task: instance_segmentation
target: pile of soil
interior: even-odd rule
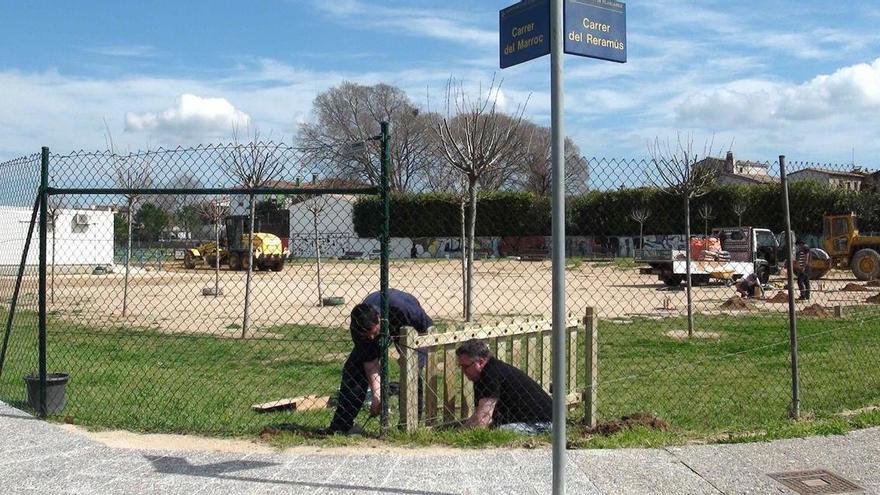
[[[806,307],[797,314],[801,316],[821,318],[829,318],[830,316],[824,307],[818,304],[814,304]]]
[[[776,293],[773,297],[764,300],[769,303],[788,303],[789,299],[788,292],[781,291]]]
[[[751,310],[755,309],[754,305],[750,302],[735,295],[720,305],[720,308],[724,309],[733,310]]]
[[[665,431],[669,430],[669,425],[664,421],[647,412],[639,412],[630,415],[624,416],[619,420],[598,423],[595,427],[584,429],[584,435],[596,435],[609,436],[624,430],[639,426],[654,430]]]
[[[867,298],[865,301],[869,303],[880,304],[880,294],[878,294]]]
[[[840,290],[842,291],[868,291],[868,290],[865,286],[854,283],[849,283]]]

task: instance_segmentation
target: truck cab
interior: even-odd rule
[[[756,274],[762,283],[767,283],[770,276],[780,273],[780,261],[781,255],[780,246],[774,233],[769,229],[746,227],[713,228],[712,235],[720,239],[722,250],[729,252],[731,261],[735,262],[752,264],[752,272]]]

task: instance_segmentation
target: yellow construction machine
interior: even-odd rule
[[[193,269],[202,261],[209,267],[215,267],[219,255],[221,265],[227,265],[230,270],[247,270],[252,261],[254,269],[278,271],[282,271],[290,252],[284,247],[281,238],[273,234],[265,232],[255,232],[252,239],[253,249],[253,258],[249,258],[248,240],[249,236],[246,228],[248,216],[228,216],[226,220],[225,236],[221,238],[219,250],[214,242],[209,242],[187,250],[184,255],[184,268]]]
[[[880,278],[880,236],[867,236],[859,234],[856,215],[852,212],[845,214],[837,215],[825,214],[823,218],[823,246],[838,268],[850,268],[858,280],[871,280]]]

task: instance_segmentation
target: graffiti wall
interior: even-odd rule
[[[548,236],[526,236],[522,237],[480,237],[476,239],[475,254],[477,258],[493,258],[515,256],[540,256],[551,257],[552,238]],[[566,257],[633,257],[635,249],[640,247],[638,238],[623,236],[568,236],[566,240]],[[460,238],[434,237],[415,238],[391,238],[390,252],[391,258],[460,258],[462,247]],[[380,245],[376,238],[359,238],[346,234],[321,234],[318,239],[322,257],[331,258],[378,258]],[[295,258],[309,258],[315,255],[314,235],[293,234],[290,245],[291,256]],[[658,235],[644,237],[645,248],[654,249],[684,249],[684,235]]]

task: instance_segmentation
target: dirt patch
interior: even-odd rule
[[[744,299],[737,296],[734,296],[729,299],[720,305],[720,308],[730,310],[754,310],[755,308],[754,304]]]
[[[115,431],[89,431],[78,426],[70,425],[63,425],[64,430],[73,432],[114,448],[122,448],[150,450],[210,451],[219,452],[254,453],[267,453],[279,451],[269,446],[248,440],[201,437],[189,435],[165,434],[141,434],[121,430]]]
[[[788,303],[789,299],[789,296],[787,292],[777,292],[773,297],[766,299],[766,302],[771,303]]]
[[[824,307],[818,304],[814,304],[806,307],[797,313],[800,316],[821,318],[829,318],[830,316]]]
[[[868,291],[868,290],[865,286],[854,283],[849,283],[844,286],[844,287],[839,290],[844,291],[856,291],[861,292]]]
[[[847,418],[851,418],[860,415],[860,414],[872,412],[880,410],[880,407],[876,406],[868,406],[853,410],[845,410],[838,413],[835,415]]]
[[[880,294],[878,294],[867,298],[865,301],[869,303],[880,304]]]
[[[654,430],[665,431],[669,429],[669,424],[649,413],[643,412],[639,412],[631,415],[625,416],[618,420],[600,423],[593,427],[585,429],[583,435],[597,435],[609,436],[624,430],[639,426]]]
[[[720,338],[721,334],[714,332],[704,332],[700,331],[694,332],[691,337],[688,336],[688,332],[685,330],[674,330],[665,332],[664,335],[670,338],[677,340],[686,340],[690,338],[703,339],[716,339]]]

